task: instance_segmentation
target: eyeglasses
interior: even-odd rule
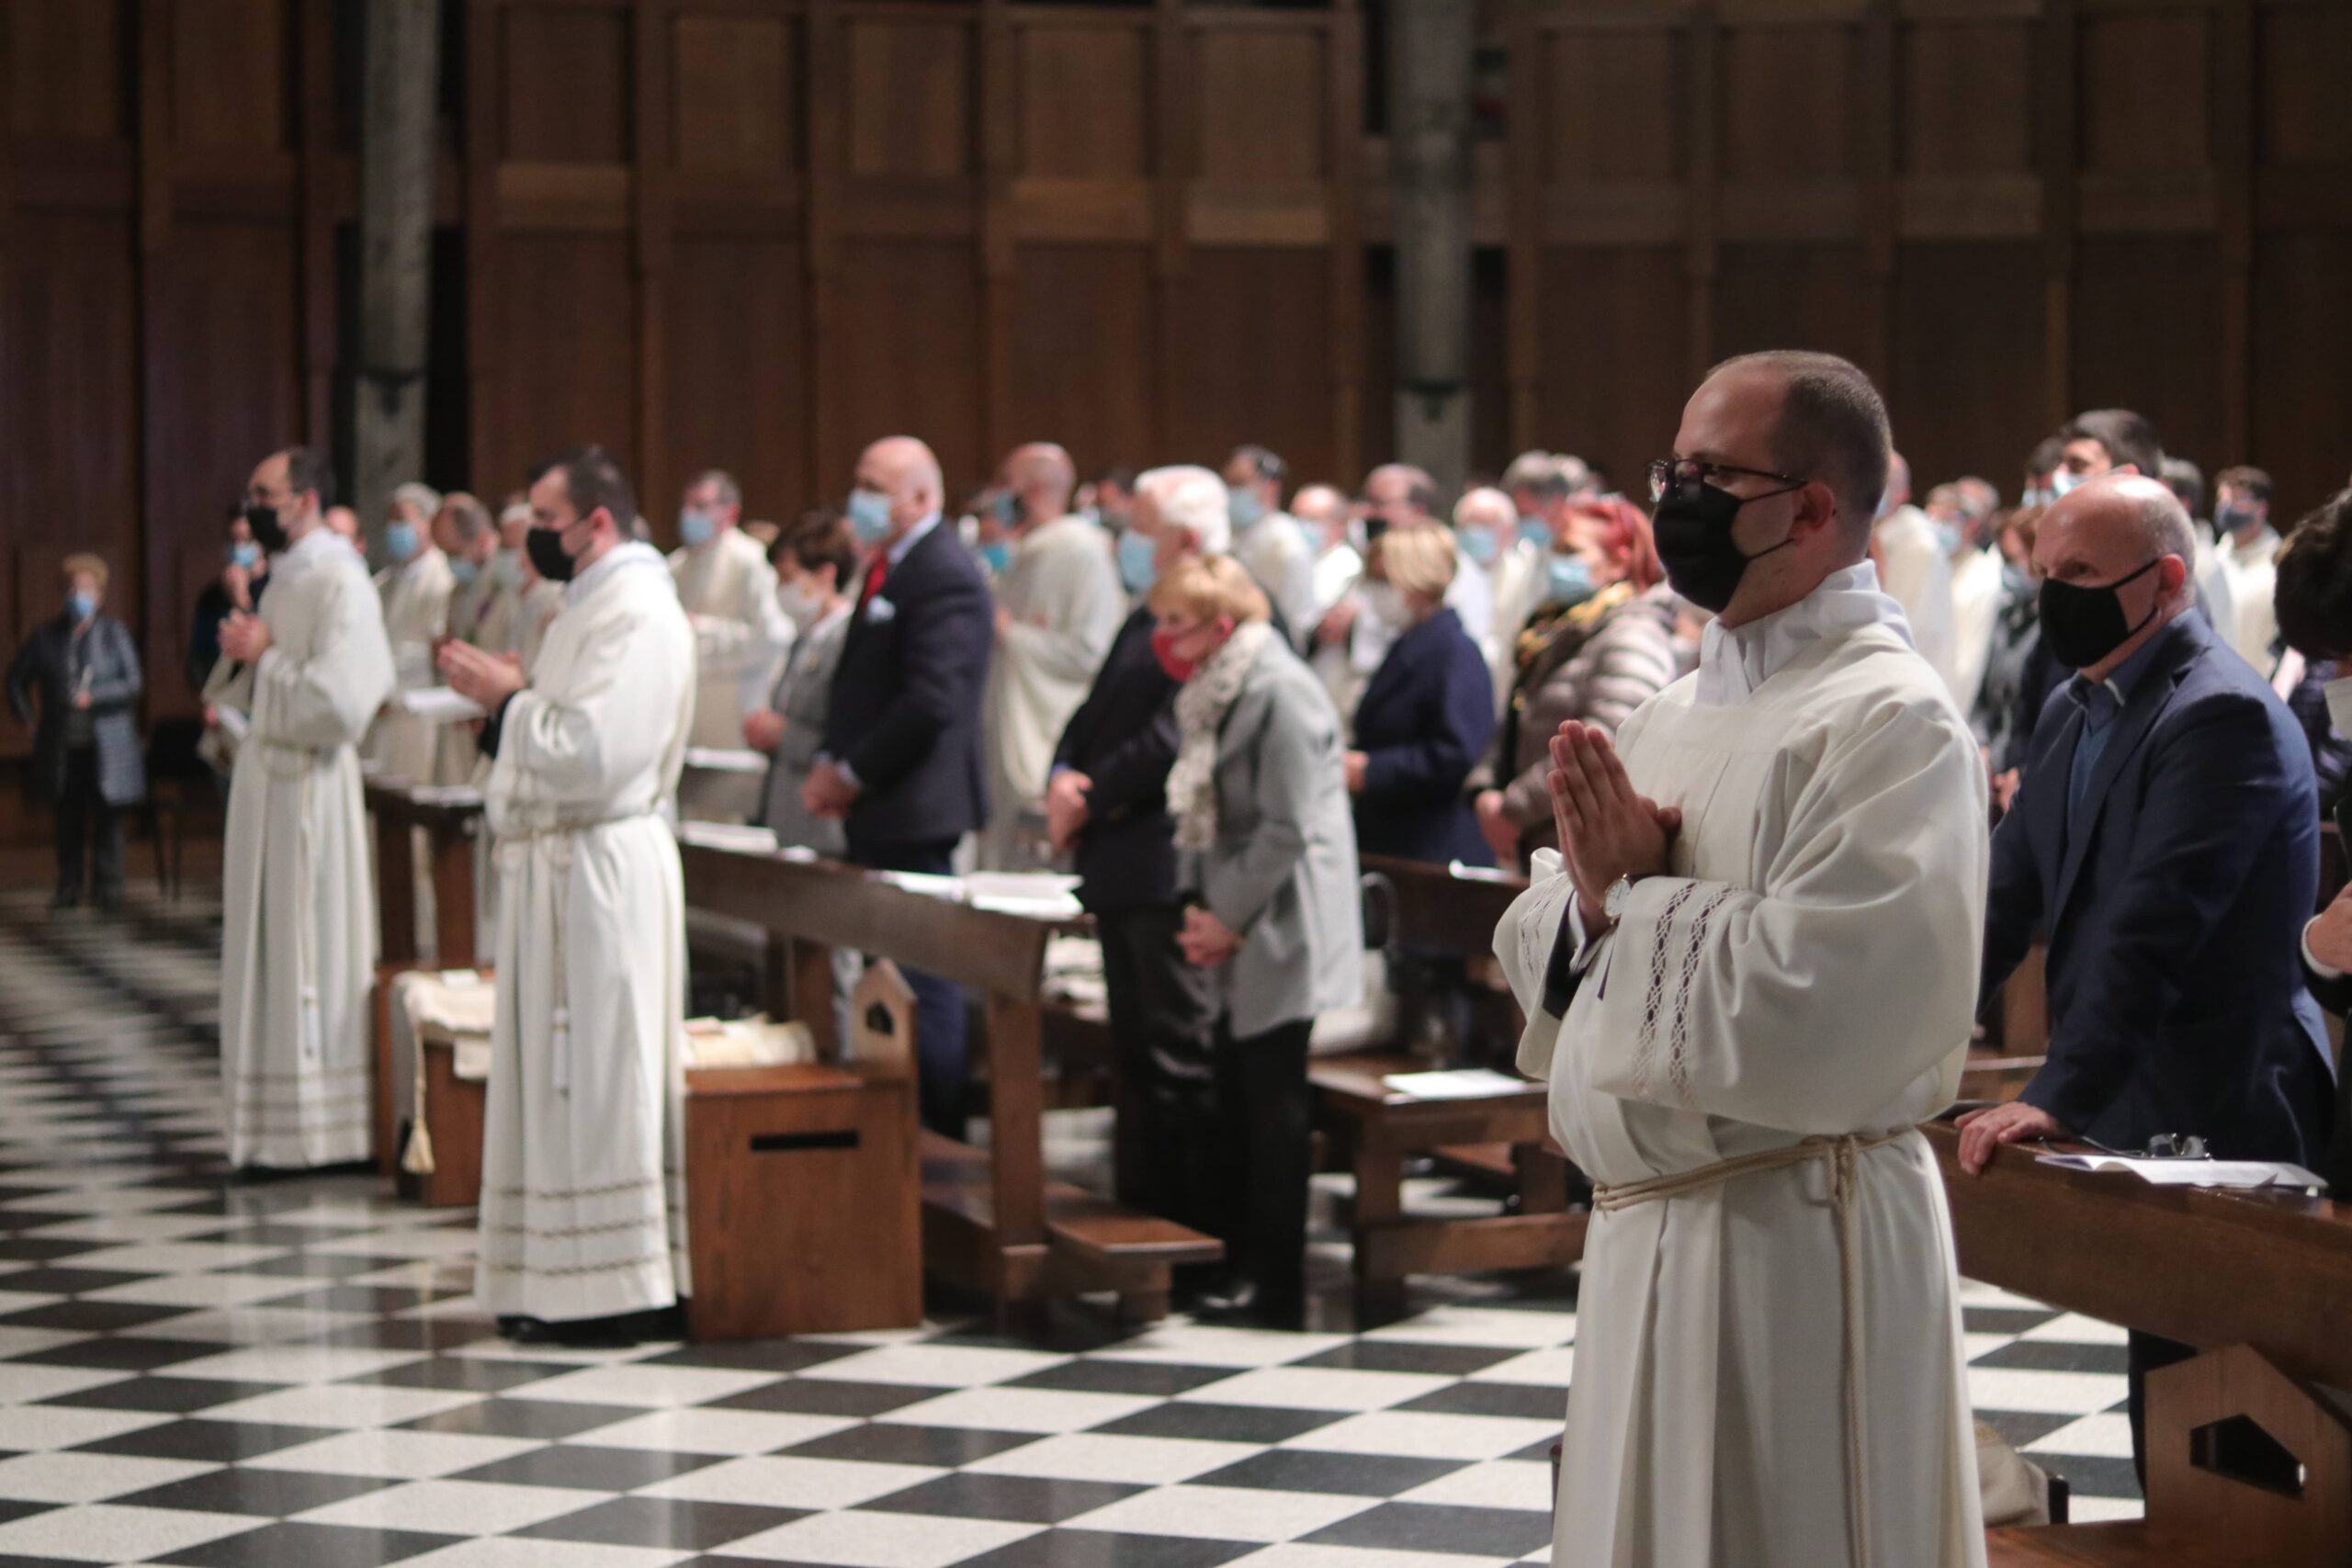
[[[1792,475],[1690,458],[1654,460],[1648,467],[1649,497],[1655,504],[1672,495],[1683,500],[1694,500],[1702,488],[1715,484],[1718,478],[1734,476],[1760,478],[1779,481],[1784,490],[1766,493],[1776,494],[1802,488],[1810,481]],[[1765,499],[1761,496],[1742,499],[1746,500]]]

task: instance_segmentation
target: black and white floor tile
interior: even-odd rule
[[[1547,1447],[1558,1431],[1577,1335],[1572,1276],[1431,1281],[1393,1326],[1284,1335],[1170,1323],[1132,1332],[1081,1306],[1034,1339],[999,1337],[947,1304],[920,1331],[591,1354],[514,1348],[496,1338],[469,1298],[471,1214],[407,1208],[356,1178],[231,1188],[221,1179],[215,1035],[216,911],[137,900],[122,921],[51,916],[29,895],[0,895],[0,1568],[92,1562],[272,1568],[656,1568],[788,1562],[851,1568],[1507,1568],[1548,1555]],[[2075,1485],[2076,1519],[2135,1516],[2119,1330],[1972,1286],[1966,1311],[1973,1398],[1984,1418]],[[1318,1192],[1318,1312],[1344,1326],[1344,1253]],[[1100,1123],[1057,1116],[1052,1158],[1100,1160]]]

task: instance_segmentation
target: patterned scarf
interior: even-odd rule
[[[1218,824],[1215,774],[1219,730],[1246,678],[1272,635],[1266,622],[1250,622],[1239,626],[1199,667],[1178,693],[1175,710],[1180,728],[1180,747],[1166,784],[1167,806],[1175,821],[1174,843],[1180,850],[1206,851],[1216,844]]]

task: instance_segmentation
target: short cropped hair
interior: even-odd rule
[[[444,498],[441,492],[420,481],[408,481],[395,486],[390,496],[391,504],[410,506],[428,525],[441,509]]]
[[[1183,528],[1191,533],[1203,555],[1225,555],[1231,547],[1231,527],[1228,493],[1222,479],[1213,471],[1196,465],[1176,465],[1146,470],[1136,481],[1136,494],[1148,493],[1154,502],[1161,526]]]
[[[855,578],[859,551],[855,532],[845,517],[830,508],[805,513],[776,542],[777,555],[789,557],[802,571],[814,571],[829,564],[833,567],[837,589],[848,587]]]
[[[1820,352],[1781,350],[1741,355],[1716,367],[1709,378],[1735,368],[1763,367],[1784,378],[1784,399],[1771,441],[1773,465],[1784,473],[1828,486],[1837,500],[1843,526],[1856,541],[1866,541],[1887,487],[1892,443],[1891,426],[1883,398],[1860,367],[1841,357]]]
[[[1438,524],[1416,525],[1387,530],[1373,547],[1380,554],[1386,580],[1400,592],[1442,598],[1453,582],[1458,570],[1458,553],[1451,529]]]
[[[2280,633],[2286,643],[2311,660],[2341,660],[2352,652],[2352,489],[2338,493],[2296,523],[2276,562],[2275,606]]]
[[[492,528],[492,523],[487,510],[476,497],[465,491],[452,491],[443,497],[439,514],[447,514],[451,517],[454,532],[461,544],[472,544]]]
[[[2271,476],[2261,468],[2249,466],[2239,466],[2224,469],[2215,479],[2217,489],[2230,489],[2256,502],[2267,503],[2271,500],[2273,486]]]
[[[720,505],[740,507],[742,501],[741,487],[736,479],[725,470],[711,468],[697,474],[686,487],[689,491],[706,483],[717,485]]]
[[[2154,423],[2135,412],[2123,409],[2104,409],[2080,412],[2060,434],[2064,442],[2087,438],[2099,444],[2116,467],[2130,466],[2147,478],[2162,479],[2165,453]]]
[[[295,446],[280,449],[288,467],[288,486],[292,494],[299,495],[307,491],[315,493],[322,513],[335,503],[335,479],[331,464],[322,453],[309,446]]]
[[[539,472],[562,472],[566,491],[579,519],[583,519],[601,508],[610,513],[621,536],[631,536],[639,518],[637,502],[629,482],[616,460],[599,445],[577,448],[550,459]]]
[[[2033,481],[2047,479],[2064,461],[2064,439],[2053,434],[2038,443],[2028,458],[2024,476],[2030,488]]]
[[[1147,603],[1157,616],[1182,615],[1202,621],[1228,618],[1238,625],[1270,620],[1270,602],[1239,563],[1222,554],[1188,558],[1176,563],[1156,583]]]
[[[2202,515],[2205,508],[2206,489],[2203,472],[2197,464],[2184,457],[2167,456],[2162,462],[2161,479],[2193,517]]]
[[[62,564],[62,577],[69,585],[74,578],[85,574],[94,577],[101,592],[105,592],[109,580],[109,570],[104,559],[93,553],[77,553],[66,557]]]
[[[1281,457],[1263,446],[1246,444],[1235,448],[1230,458],[1247,463],[1256,479],[1274,481],[1278,488],[1287,483],[1288,467]]]

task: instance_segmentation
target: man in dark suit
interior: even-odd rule
[[[989,593],[977,564],[940,515],[944,484],[936,457],[918,439],[894,436],[873,444],[860,460],[847,512],[868,555],[833,680],[822,750],[804,786],[804,803],[814,815],[844,821],[849,861],[870,868],[945,875],[957,841],[987,818],[980,743],[980,698],[995,634]],[[960,987],[935,976],[907,974],[916,998],[921,1107],[926,1128],[961,1138],[967,1066],[964,1000]]]
[[[2077,1137],[2134,1150],[2160,1133],[2199,1135],[2215,1156],[2311,1162],[2325,1148],[2333,1100],[2321,1017],[2302,982],[2296,939],[2316,899],[2318,819],[2309,750],[2286,706],[2193,609],[2194,532],[2184,509],[2160,480],[2132,476],[2086,481],[2051,508],[2037,531],[2043,637],[2075,674],[2049,702],[2036,728],[2018,798],[1995,836],[1982,983],[1987,999],[2025,954],[2037,929],[2047,931],[2051,1034],[2046,1063],[2016,1102],[1963,1116],[1961,1164],[1977,1173],[2003,1142]],[[2134,1332],[2129,1359],[2134,1453],[2141,1451],[2143,1374],[2190,1353],[2188,1348]]]

